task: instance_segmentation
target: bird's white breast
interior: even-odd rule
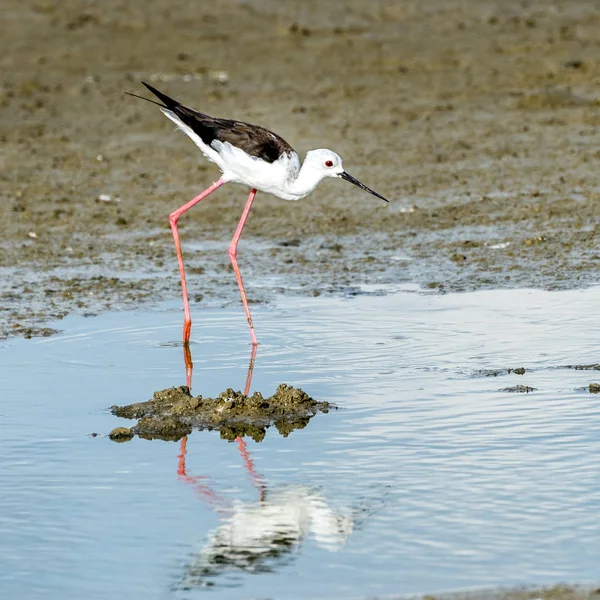
[[[297,200],[301,197],[289,192],[289,185],[297,176],[300,169],[300,161],[298,155],[294,152],[282,154],[279,159],[271,163],[250,155],[226,142],[226,143],[216,141],[211,145],[217,152],[223,163],[222,169],[224,180],[242,184],[266,193],[272,194],[285,200]]]

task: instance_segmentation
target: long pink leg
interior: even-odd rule
[[[186,385],[191,393],[192,385],[192,379],[193,365],[192,356],[189,344],[184,344],[183,348],[184,352],[184,361],[186,369]]]
[[[247,320],[250,328],[250,332],[253,346],[258,344],[254,330],[253,324],[242,279],[237,262],[237,249],[238,243],[257,191],[256,189],[252,189],[232,240],[229,246],[228,251],[235,274],[242,300]]]
[[[224,182],[222,178],[221,178],[200,194],[170,214],[169,219],[172,232],[176,248],[181,280],[184,308],[184,316],[183,339],[184,345],[189,343],[192,322],[190,313],[188,296],[184,265],[177,225],[179,217],[214,191],[221,186]]]

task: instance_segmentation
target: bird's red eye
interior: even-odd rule
[[[330,160],[326,160],[328,161],[325,161],[325,166],[329,168],[333,166],[334,162]]]

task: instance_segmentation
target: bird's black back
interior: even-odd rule
[[[212,117],[183,105],[146,83],[142,82],[163,104],[165,108],[173,112],[182,122],[193,130],[205,144],[211,147],[214,141],[229,143],[250,155],[270,163],[274,162],[283,154],[294,152],[293,148],[281,137],[263,127],[239,121]]]

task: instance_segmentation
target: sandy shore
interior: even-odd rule
[[[257,122],[280,133],[300,152],[323,146],[337,150],[351,173],[392,200],[390,207],[342,181],[325,181],[312,196],[296,204],[259,194],[240,246],[239,262],[252,300],[263,303],[277,293],[352,294],[358,285],[412,282],[436,291],[529,286],[555,289],[589,285],[598,281],[600,122],[600,11],[595,3],[581,1],[495,2],[477,0],[409,2],[225,1],[216,3],[108,1],[95,3],[6,0],[1,34],[0,129],[1,190],[0,249],[0,336],[45,334],[44,324],[70,312],[91,313],[179,296],[179,283],[167,214],[219,177],[216,169],[153,107],[123,94],[124,90],[143,94],[142,78],[203,112]],[[227,186],[185,216],[181,228],[193,302],[205,305],[237,302],[237,289],[225,251],[247,196],[243,187]]]

